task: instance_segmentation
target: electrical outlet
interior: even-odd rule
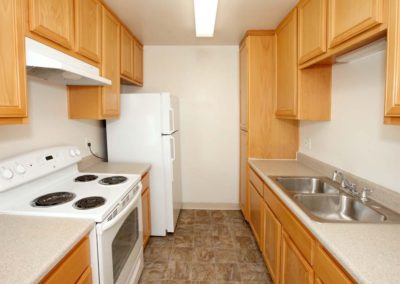
[[[311,138],[306,138],[304,141],[304,148],[308,150],[311,150],[312,148],[312,143]]]
[[[91,143],[91,142],[89,138],[85,137],[85,146],[88,150],[89,147],[88,144]]]

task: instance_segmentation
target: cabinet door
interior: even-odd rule
[[[328,21],[329,31],[329,47],[333,47],[373,27],[382,23],[383,17],[383,0],[329,0],[329,17]]]
[[[73,46],[74,30],[73,3],[74,0],[29,0],[29,26],[31,31],[58,44],[71,50]]]
[[[134,81],[141,85],[143,84],[143,47],[139,42],[135,40],[134,43]]]
[[[92,272],[90,267],[88,267],[78,280],[76,283],[77,284],[91,284],[92,282]]]
[[[276,115],[279,117],[295,118],[297,116],[298,104],[297,90],[298,84],[298,70],[297,66],[298,62],[297,57],[297,11],[295,8],[280,25],[276,31],[277,49],[277,98]]]
[[[319,245],[316,250],[315,255],[315,260],[314,267],[315,273],[322,283],[327,284],[333,284],[337,283],[348,284],[354,283],[346,274],[339,265],[338,266],[335,262],[321,246]]]
[[[26,70],[25,64],[24,20],[21,16],[22,2],[19,0],[14,1],[2,1],[0,5],[0,65],[2,66],[0,69],[0,118],[27,117]]]
[[[279,283],[278,279],[279,275],[280,258],[281,242],[281,225],[280,223],[266,203],[264,201],[264,246],[263,255],[271,275],[275,283]]]
[[[96,0],[75,0],[75,26],[76,38],[75,51],[80,54],[96,62],[100,62],[101,50],[101,4]]]
[[[244,130],[248,130],[248,87],[249,81],[248,58],[248,48],[245,42],[240,49],[240,128]]]
[[[129,80],[133,80],[134,78],[134,58],[133,60],[134,52],[134,41],[132,37],[128,31],[123,27],[121,27],[121,75],[124,77]]]
[[[239,195],[240,203],[240,207],[245,218],[248,219],[248,204],[247,185],[247,181],[248,157],[247,152],[248,148],[248,133],[245,131],[241,130],[240,133],[240,197]]]
[[[400,124],[400,50],[400,1],[393,0],[389,2],[389,9],[390,13],[388,26],[387,39],[387,53],[386,88],[385,111],[385,119],[387,123]]]
[[[312,284],[313,282],[314,274],[311,266],[309,265],[285,231],[283,229],[282,234],[282,244],[281,259],[282,257],[281,266],[281,274],[280,279],[282,284]]]
[[[102,94],[102,113],[104,117],[110,117],[119,115],[120,97],[120,47],[119,49],[120,41],[120,25],[117,19],[107,10],[103,6],[102,21],[102,72],[102,76],[112,80],[112,85],[103,87]]]
[[[250,225],[261,250],[262,250],[263,246],[263,199],[258,192],[254,186],[249,182],[248,184],[249,188],[249,207],[250,215],[249,219],[250,221]]]
[[[305,0],[300,2],[298,6],[299,41],[298,51],[299,63],[303,63],[310,59],[311,59],[326,52],[326,37],[327,29],[326,25],[327,17],[327,0]]]
[[[143,240],[144,246],[146,246],[150,237],[151,223],[150,198],[150,188],[147,188],[142,194],[142,209],[143,229]]]

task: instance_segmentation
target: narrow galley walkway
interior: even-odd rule
[[[191,283],[218,284],[273,284],[270,276],[249,226],[245,221],[240,211],[183,210],[180,215],[175,233],[164,237],[151,237],[144,254],[145,265],[140,284],[187,284]]]

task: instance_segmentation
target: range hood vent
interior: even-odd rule
[[[100,76],[99,73],[99,69],[93,66],[75,58],[27,37],[25,38],[26,50],[26,66],[28,75],[41,78],[50,81],[59,83],[64,85],[87,86],[98,86],[111,85],[111,80]]]

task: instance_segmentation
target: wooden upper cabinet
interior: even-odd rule
[[[281,242],[281,233],[282,227],[279,221],[271,210],[264,201],[264,244],[263,255],[269,271],[275,283],[279,283],[280,254]]]
[[[326,25],[327,21],[327,0],[303,0],[298,5],[298,25],[299,35],[298,50],[299,64],[303,63],[310,59],[311,59],[326,52],[327,36],[327,29]]]
[[[97,0],[75,0],[75,31],[76,35],[75,52],[84,56],[96,62],[100,62],[101,52],[101,3]]]
[[[24,20],[21,16],[22,0],[15,0],[13,1],[2,1],[0,5],[0,94],[0,124],[15,123],[24,122],[17,119],[27,117],[27,97],[25,60],[24,25]]]
[[[248,130],[248,99],[249,77],[248,79],[249,73],[249,66],[248,68],[249,58],[248,60],[249,53],[247,43],[247,38],[243,43],[240,48],[240,128],[244,130]]]
[[[119,115],[120,103],[120,61],[120,23],[107,9],[103,7],[102,20],[102,60],[101,64],[102,68],[102,75],[112,81],[112,85],[103,87],[102,100],[102,115],[105,117],[113,117]]]
[[[136,40],[134,42],[134,80],[138,85],[142,86],[144,81],[143,76],[143,45]]]
[[[282,234],[282,246],[281,256],[282,258],[281,263],[280,284],[312,284],[314,279],[314,272],[312,268],[304,258],[290,238],[287,233],[283,229]]]
[[[134,40],[130,33],[127,31],[125,27],[121,26],[121,61],[120,65],[121,71],[121,77],[122,77],[129,80],[133,80],[134,78]]]
[[[298,83],[297,37],[297,7],[286,17],[276,30],[277,60],[277,85],[276,116],[292,117],[295,118],[298,112],[298,99],[297,94]]]
[[[328,31],[328,43],[329,47],[334,47],[357,35],[374,27],[382,23],[383,21],[383,0],[329,0]]]
[[[386,87],[385,114],[385,123],[392,124],[400,124],[400,49],[400,2],[396,0],[391,0],[389,3],[389,17],[387,37],[387,46]]]
[[[74,0],[29,0],[29,27],[31,31],[62,46],[69,49],[73,49],[74,31],[74,13],[73,9],[74,5]]]

